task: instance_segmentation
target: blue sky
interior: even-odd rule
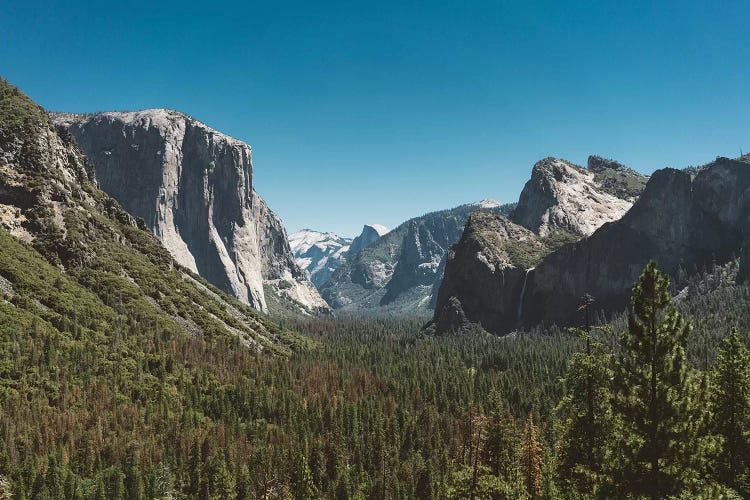
[[[0,2],[0,73],[48,109],[79,112],[167,107],[180,110],[253,145],[256,187],[292,232],[305,226],[355,236],[363,223],[381,223],[392,227],[412,216],[484,198],[515,202],[535,160],[552,155],[583,164],[590,153],[617,159],[645,173],[667,166],[682,167],[750,150],[750,8],[746,1],[600,1],[308,2],[64,2]]]

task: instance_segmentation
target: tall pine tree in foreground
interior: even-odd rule
[[[656,268],[656,263],[651,261],[633,289],[632,308],[628,321],[628,329],[621,336],[621,350],[616,365],[614,408],[620,427],[610,462],[616,492],[655,499],[684,494],[692,488],[703,486],[695,483],[702,481],[701,458],[705,450],[701,438],[701,401],[698,377],[688,365],[685,350],[691,326],[670,303],[669,279]]]
[[[560,454],[558,468],[560,478],[571,497],[576,498],[589,494],[596,495],[606,483],[602,469],[607,460],[606,453],[609,438],[612,432],[611,383],[613,375],[612,366],[613,356],[603,351],[602,345],[598,342],[592,342],[591,332],[581,331],[587,342],[586,351],[575,354],[571,360],[564,383],[566,393],[556,410],[560,435]]]
[[[716,431],[724,440],[718,462],[719,479],[736,490],[746,498],[750,497],[750,352],[735,328],[725,340],[718,356],[715,371],[715,389],[712,395],[714,424]]]

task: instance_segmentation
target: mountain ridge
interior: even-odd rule
[[[334,272],[330,280],[321,287],[321,294],[334,309],[349,313],[376,314],[409,314],[428,315],[434,303],[436,291],[444,268],[444,258],[449,246],[459,238],[466,218],[483,203],[490,210],[507,213],[512,209],[513,205],[503,205],[493,200],[484,200],[430,213],[409,219],[348,260],[346,264]]]
[[[319,288],[329,279],[333,272],[346,262],[346,257],[353,239],[341,237],[334,233],[317,231],[310,229],[303,229],[290,235],[289,238],[291,247],[298,265],[307,272],[313,284]]]
[[[96,352],[110,344],[107,335],[122,330],[136,335],[147,325],[165,336],[198,336],[208,339],[235,339],[243,346],[282,354],[289,353],[289,346],[302,346],[310,342],[262,317],[255,311],[228,296],[176,262],[167,251],[139,221],[123,210],[117,202],[98,188],[94,170],[65,129],[56,127],[44,111],[15,87],[0,78],[0,267],[3,295],[0,299],[0,314],[4,327],[23,331],[25,322],[32,321],[61,338],[85,336]]]
[[[519,263],[497,257],[481,259],[478,255],[486,255],[515,243],[498,229],[499,220],[472,221],[496,238],[494,244],[472,237],[483,229],[468,224],[462,241],[452,250],[433,320],[439,331],[456,330],[469,323],[476,323],[492,333],[505,334],[517,328],[530,328],[542,321],[564,325],[579,322],[577,308],[581,297],[589,293],[596,299],[596,309],[606,313],[619,312],[627,303],[631,287],[648,261],[654,257],[666,272],[678,276],[677,283],[713,262],[723,263],[747,250],[750,207],[750,165],[739,160],[719,158],[693,176],[690,172],[671,169],[658,170],[649,178],[644,190],[621,218],[604,223],[590,234],[551,249],[534,262]],[[747,270],[746,257],[740,267]],[[483,299],[481,308],[475,305]]]

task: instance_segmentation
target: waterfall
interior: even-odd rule
[[[523,308],[523,304],[528,277],[530,271],[534,270],[534,267],[533,267],[526,270],[526,271],[522,288],[521,293],[519,298],[519,302],[517,316],[517,321],[520,327],[522,316]]]

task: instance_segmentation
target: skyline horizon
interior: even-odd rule
[[[334,0],[321,6],[295,0],[273,5],[261,2],[223,2],[207,9],[204,3],[187,0],[122,5],[78,0],[64,4],[32,0],[0,6],[5,43],[0,46],[3,76],[47,109],[65,112],[160,108],[178,110],[253,146],[255,187],[291,232],[307,227],[355,236],[366,220],[392,227],[418,215],[488,198],[514,203],[537,160],[552,156],[583,165],[590,154],[612,158],[645,175],[664,167],[685,168],[750,149],[749,67],[740,63],[750,58],[746,32],[750,13],[741,0],[716,3],[703,0],[567,2],[539,1],[381,2],[377,7]]]
[[[392,231],[409,220],[437,212],[448,210],[471,204],[477,204],[486,200],[495,201],[502,205],[517,203],[522,189],[528,178],[520,184],[521,185],[515,198],[511,200],[499,199],[495,197],[488,197],[455,203],[450,206],[432,208],[417,214],[407,215],[402,219],[390,224],[375,220],[360,223],[359,230],[347,233],[314,226],[290,227],[283,216],[269,203],[270,209],[280,217],[288,234],[292,234],[307,230],[323,233],[331,233],[344,238],[352,239],[358,236],[364,227],[370,225],[381,225]],[[44,109],[49,113],[92,115],[102,113],[134,113],[152,110],[165,110],[179,113],[196,120],[213,130],[222,134],[241,141],[250,146],[253,153],[253,183],[255,188],[257,183],[255,178],[258,173],[255,160],[255,148],[252,143],[212,125],[190,113],[182,110],[165,107],[155,107],[139,109],[82,111],[72,111],[50,110],[45,105]],[[637,172],[647,176],[652,175],[654,171],[666,168],[686,169],[686,168],[702,166],[721,156],[736,158],[748,154],[740,147],[737,156],[730,154],[718,154],[708,160],[682,165],[671,165],[653,168],[646,171],[625,163],[614,157],[595,153],[591,153],[585,156],[586,161],[574,161],[561,156],[547,156],[537,159],[529,168],[529,178],[534,165],[545,158],[554,158],[561,159],[585,169],[589,157],[596,156],[615,161]],[[262,198],[267,199],[263,194],[261,187],[258,191]],[[6,78],[11,84],[15,83]],[[18,88],[25,92],[23,88]],[[33,96],[29,96],[36,101]]]

